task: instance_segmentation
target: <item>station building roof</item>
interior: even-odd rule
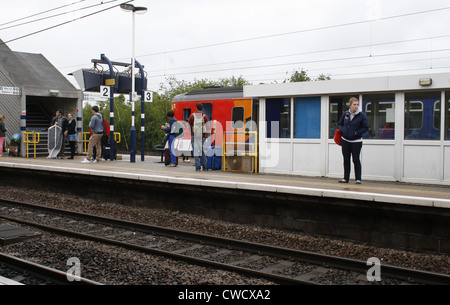
[[[36,54],[12,51],[9,47],[0,40],[0,72],[6,74],[16,87],[43,88],[47,93],[50,90],[58,90],[62,92],[72,92],[78,94],[78,89],[74,87],[66,77],[62,74],[41,54]]]
[[[387,92],[423,90],[440,90],[450,88],[450,73],[441,73],[431,74],[427,74],[392,76],[366,78],[344,79],[325,80],[321,81],[295,82],[275,84],[270,84],[252,85],[244,86],[244,97],[268,97],[322,95],[329,94],[345,94]],[[431,84],[426,86],[420,84],[420,80],[425,80],[431,78]]]

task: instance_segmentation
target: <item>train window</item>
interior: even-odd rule
[[[364,136],[373,139],[394,139],[395,129],[395,93],[388,93],[386,94],[368,94],[363,96],[362,110],[364,111],[368,119],[369,129],[368,134]]]
[[[294,107],[294,117],[295,115],[294,124],[294,138],[307,138],[318,139],[320,138],[321,122],[321,97],[303,97],[301,98],[295,98]]]
[[[235,129],[240,129],[244,127],[244,107],[233,107],[232,110],[232,128]]]
[[[329,99],[329,139],[333,139],[335,132],[337,128],[337,124],[342,115],[343,115],[344,111],[348,110],[348,102],[351,97],[355,96],[359,98],[359,94],[354,94],[356,95],[330,96]]]
[[[405,139],[426,140],[436,140],[440,139],[440,107],[436,107],[436,103],[440,104],[440,92],[414,92],[405,94]]]
[[[183,110],[183,120],[187,122],[188,122],[189,118],[191,114],[191,110],[190,108],[186,108],[184,109]]]
[[[267,138],[290,138],[291,131],[290,122],[290,117],[291,109],[290,104],[291,98],[275,98],[271,99],[266,99],[266,111],[267,133]]]

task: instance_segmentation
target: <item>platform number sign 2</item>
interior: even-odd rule
[[[144,102],[147,102],[152,103],[153,101],[153,92],[149,91],[144,91]]]
[[[102,99],[108,99],[110,98],[110,94],[111,90],[110,86],[100,86],[100,94]]]

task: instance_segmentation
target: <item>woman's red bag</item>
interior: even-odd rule
[[[336,129],[335,135],[334,136],[334,140],[337,145],[341,146],[341,133],[339,129]]]

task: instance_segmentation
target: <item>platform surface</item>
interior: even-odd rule
[[[253,190],[265,192],[275,192],[316,196],[354,199],[359,200],[415,205],[444,208],[450,208],[450,186],[374,181],[365,181],[359,186],[352,181],[346,184],[338,183],[337,179],[327,178],[269,174],[258,174],[231,172],[218,170],[200,171],[195,171],[194,159],[190,158],[191,163],[184,163],[180,157],[178,167],[167,167],[160,163],[161,158],[157,156],[146,156],[145,161],[141,161],[140,154],[133,163],[129,161],[129,156],[124,155],[123,160],[111,161],[102,161],[98,163],[82,164],[83,156],[75,157],[74,161],[68,159],[24,158],[4,157],[0,159],[0,168],[5,167],[21,168],[111,177],[182,184],[197,185],[207,187],[216,187]]]
[[[0,277],[0,285],[24,285],[24,284],[8,278],[1,276]]]

